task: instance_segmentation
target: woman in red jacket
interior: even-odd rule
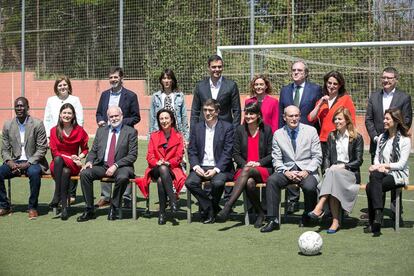
[[[149,185],[152,179],[157,183],[159,200],[159,207],[160,207],[158,224],[162,225],[166,223],[166,215],[165,213],[168,195],[172,213],[176,212],[178,208],[177,203],[177,198],[175,193],[179,193],[185,182],[186,176],[181,166],[184,152],[184,141],[182,136],[176,129],[176,122],[173,111],[167,109],[162,109],[157,112],[157,121],[159,129],[151,134],[148,147],[147,160],[149,166],[146,170],[143,178],[137,179],[136,183],[144,194],[147,194]]]
[[[337,71],[331,71],[324,76],[323,97],[319,100],[317,102],[314,109],[308,114],[308,121],[313,122],[319,120],[321,128],[320,133],[320,139],[322,148],[322,152],[325,152],[327,145],[328,136],[330,132],[335,130],[335,125],[333,122],[333,117],[336,111],[341,107],[347,108],[351,113],[353,125],[355,125],[355,109],[351,96],[346,92],[344,76]]]

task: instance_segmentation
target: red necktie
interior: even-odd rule
[[[114,164],[115,160],[115,154],[116,136],[116,129],[113,129],[112,131],[112,135],[109,149],[108,154],[107,162],[107,166],[110,167]]]

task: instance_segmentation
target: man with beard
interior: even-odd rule
[[[86,210],[76,221],[83,222],[95,218],[93,199],[93,181],[106,177],[113,177],[115,181],[114,186],[115,184],[110,211],[108,215],[108,220],[114,220],[119,219],[117,212],[120,207],[122,194],[124,193],[130,178],[134,178],[134,162],[136,161],[138,148],[137,139],[137,131],[133,128],[123,123],[123,117],[121,108],[117,106],[110,106],[107,112],[109,126],[98,128],[92,148],[87,157],[86,162],[80,174],[82,189],[86,206]]]

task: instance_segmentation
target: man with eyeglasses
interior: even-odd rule
[[[322,88],[318,85],[309,81],[308,79],[309,75],[309,69],[306,63],[302,60],[298,60],[291,65],[291,77],[293,82],[281,88],[279,100],[279,128],[281,128],[285,125],[285,121],[283,117],[283,111],[287,106],[294,105],[298,107],[301,113],[300,122],[301,123],[313,126],[319,130],[319,125],[317,121],[315,123],[311,122],[307,119],[308,114],[313,110],[317,101],[323,96],[322,92]],[[288,187],[287,191],[289,195],[288,200],[287,213],[291,214],[299,210],[299,205],[300,190],[294,187]]]
[[[200,216],[204,224],[210,224],[215,222],[215,216],[220,210],[219,203],[224,187],[226,181],[232,180],[234,171],[232,160],[233,137],[234,133],[232,124],[219,118],[220,105],[215,99],[208,99],[202,106],[204,120],[196,124],[191,127],[188,151],[188,156],[191,170],[185,184],[188,190],[195,196],[199,203],[200,207]],[[202,181],[210,181],[211,192],[202,189]]]
[[[123,118],[122,123],[132,127],[141,121],[138,99],[136,93],[133,92],[123,87],[124,72],[121,67],[114,66],[110,68],[108,76],[110,88],[102,93],[99,102],[96,113],[96,120],[99,127],[106,126],[108,122],[107,111],[109,106],[119,106],[123,113]],[[101,183],[101,197],[95,206],[102,208],[110,206],[111,188],[113,184],[107,183]],[[127,208],[131,206],[131,187],[129,184],[124,195],[124,204]]]
[[[406,125],[410,128],[412,123],[412,105],[411,96],[397,88],[399,74],[396,68],[392,67],[386,67],[382,73],[381,79],[382,89],[372,94],[369,98],[366,113],[365,122],[366,128],[370,137],[370,151],[372,164],[373,164],[378,140],[379,135],[384,132],[384,111],[390,108],[397,108],[401,110]],[[392,191],[392,205],[395,205],[395,190]],[[362,217],[366,216],[364,213]]]

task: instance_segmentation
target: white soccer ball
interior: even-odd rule
[[[323,242],[322,237],[316,232],[312,231],[308,231],[306,232],[305,232],[299,237],[298,242],[298,246],[301,253],[309,256],[318,254],[322,248]]]

